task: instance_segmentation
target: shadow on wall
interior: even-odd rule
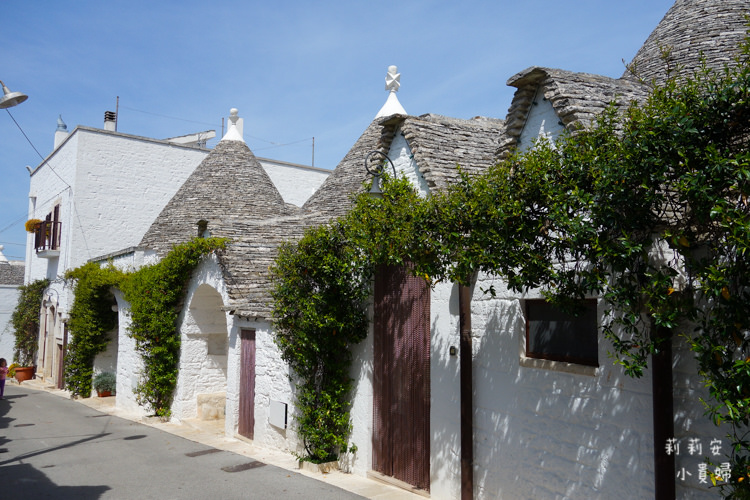
[[[638,380],[629,378],[607,358],[606,342],[599,340],[599,368],[595,376],[519,366],[520,349],[525,330],[521,302],[515,298],[497,299],[482,297],[473,301],[472,308],[474,343],[474,387],[475,491],[479,497],[610,499],[620,497],[645,498],[653,495],[652,422],[649,374]]]

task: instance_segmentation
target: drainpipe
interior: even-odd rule
[[[656,326],[652,329],[653,337],[658,349],[652,354],[652,383],[654,456],[655,500],[674,500],[676,495],[675,484],[675,459],[674,454],[667,454],[666,449],[667,440],[674,437],[673,379],[672,374],[672,330]]]
[[[460,417],[461,421],[460,428],[461,454],[461,500],[469,500],[473,498],[473,399],[471,317],[471,287],[459,284],[458,291],[459,304],[460,350]]]

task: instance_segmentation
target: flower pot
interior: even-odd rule
[[[97,391],[97,396],[101,398],[102,397],[107,397],[112,396],[112,392],[110,391]]]
[[[15,378],[19,383],[28,380],[32,379],[34,374],[34,367],[33,366],[29,367],[15,367]]]

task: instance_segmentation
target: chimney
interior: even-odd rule
[[[57,121],[57,127],[54,138],[54,149],[57,149],[65,140],[68,137],[69,133],[67,130],[67,127],[62,118],[60,114]]]
[[[104,116],[104,130],[113,131],[117,131],[117,116],[115,112],[109,111],[105,111]]]

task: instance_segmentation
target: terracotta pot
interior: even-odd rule
[[[19,383],[28,380],[32,379],[34,374],[34,367],[33,366],[29,367],[15,367],[15,378]]]
[[[97,391],[97,396],[101,398],[102,397],[108,397],[112,395],[112,392],[110,391]]]

